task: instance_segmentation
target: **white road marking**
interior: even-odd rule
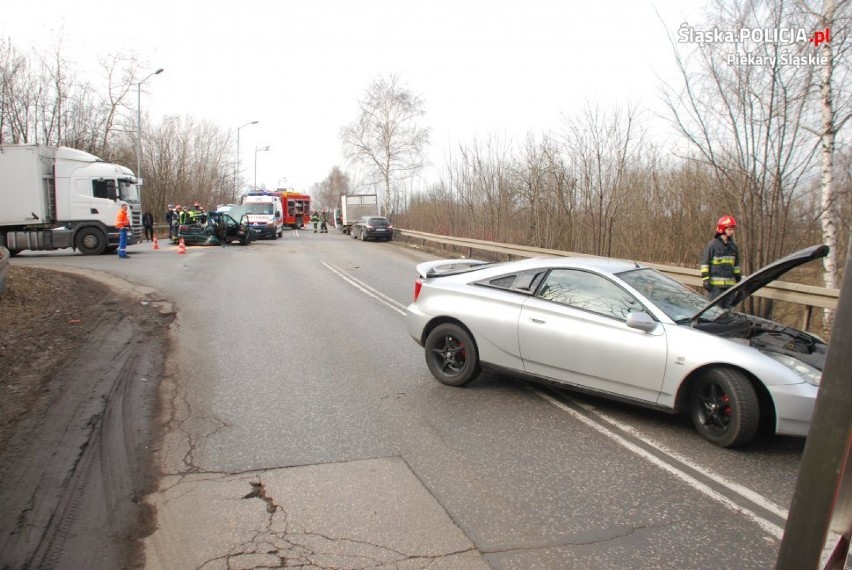
[[[355,287],[367,295],[377,300],[399,314],[405,317],[405,305],[402,304],[378,291],[375,289],[351,276],[340,269],[327,263],[322,262],[324,266]]]
[[[529,388],[535,393],[553,405],[566,412],[576,419],[616,442],[630,451],[678,478],[693,488],[734,511],[743,514],[754,522],[772,537],[779,540],[782,538],[784,529],[760,516],[707,486],[693,477],[660,459],[654,455],[632,443],[606,427],[578,412],[551,396],[534,388]],[[724,479],[717,476],[713,480],[724,481]],[[643,435],[642,440],[648,441]],[[683,461],[691,465],[689,461]]]
[[[610,424],[630,434],[666,455],[689,466],[711,480],[752,502],[784,519],[788,517],[789,511],[781,507],[752,490],[691,462],[689,458],[683,456],[661,443],[648,437],[633,426],[627,425],[596,410],[591,406],[581,402],[576,402],[579,406]]]

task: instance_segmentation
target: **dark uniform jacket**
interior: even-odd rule
[[[728,239],[727,243],[717,236],[707,244],[700,262],[701,275],[706,289],[710,290],[718,288],[727,289],[741,280],[741,273],[737,246],[732,239]]]

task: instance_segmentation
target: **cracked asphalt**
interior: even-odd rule
[[[234,474],[196,473],[165,478],[151,500],[158,513],[158,530],[145,540],[148,570],[191,568],[210,570],[241,568],[287,568],[292,567],[326,569],[361,568],[474,570],[488,568],[477,551],[401,458],[385,458]]]

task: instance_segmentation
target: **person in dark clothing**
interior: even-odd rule
[[[142,223],[144,230],[145,239],[149,241],[153,241],[154,221],[153,216],[149,210],[146,210],[143,214],[142,219]]]
[[[165,220],[168,226],[169,234],[169,240],[173,237],[175,233],[175,223],[177,219],[177,215],[175,211],[175,207],[171,204],[169,204],[168,209],[165,215]]]
[[[734,243],[733,236],[736,226],[736,221],[733,216],[725,215],[718,220],[714,238],[705,247],[700,263],[700,269],[704,288],[707,292],[709,298],[713,299],[737,283],[741,280],[741,272],[737,245]]]

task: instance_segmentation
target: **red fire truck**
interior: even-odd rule
[[[284,210],[283,214],[284,218],[283,221],[284,225],[296,229],[303,227],[308,226],[310,222],[310,204],[311,196],[295,192],[282,190],[275,191],[281,198]]]

